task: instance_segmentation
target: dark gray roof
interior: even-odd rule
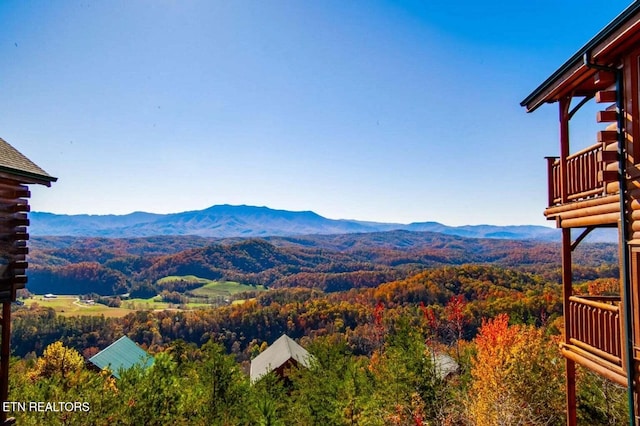
[[[119,373],[120,371],[129,369],[135,365],[139,365],[146,368],[153,364],[154,358],[148,354],[134,342],[125,335],[89,359],[90,362],[101,369],[109,368],[115,378],[120,378]]]
[[[250,374],[251,381],[255,382],[265,375],[281,366],[291,359],[295,360],[298,364],[308,368],[310,364],[312,357],[306,350],[286,335],[284,334],[263,352],[251,361]]]
[[[11,174],[20,177],[28,179],[25,183],[39,183],[49,186],[51,182],[55,182],[57,178],[51,176],[0,137],[0,172]]]

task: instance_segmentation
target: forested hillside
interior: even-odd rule
[[[545,242],[466,238],[427,232],[392,231],[378,233],[220,240],[195,237],[162,237],[127,239],[52,237],[32,239],[28,290],[32,293],[74,294],[65,305],[23,292],[25,305],[13,308],[11,397],[15,400],[73,400],[89,402],[91,411],[80,413],[13,412],[21,424],[194,424],[413,425],[494,424],[507,415],[511,424],[564,425],[563,363],[556,345],[563,331],[558,244]],[[617,248],[611,245],[583,243],[574,254],[574,285],[576,294],[615,294],[617,290]],[[311,351],[314,361],[309,369],[293,369],[284,381],[270,375],[254,385],[248,380],[249,362],[285,333]],[[624,391],[583,371],[579,378],[581,422],[595,424],[626,418]],[[156,357],[153,367],[122,372],[120,380],[87,369],[82,362],[125,335]],[[457,366],[455,374],[440,377],[435,359],[447,354]],[[127,309],[118,307],[132,297],[162,299],[157,306],[132,301]],[[80,304],[80,298],[115,307],[92,314],[88,304]],[[72,306],[76,315],[64,311]],[[116,309],[119,315],[104,315]]]
[[[22,359],[12,364],[12,399],[70,399],[90,402],[90,413],[15,413],[23,424],[113,424],[149,424],[298,424],[405,425],[494,424],[505,415],[525,425],[564,425],[563,364],[556,345],[562,331],[560,286],[540,275],[503,266],[469,265],[434,267],[375,287],[332,292],[306,288],[282,288],[260,293],[243,303],[206,309],[141,311],[119,318],[56,315],[53,310],[36,306],[16,307],[13,317],[13,353]],[[155,365],[148,370],[134,369],[115,380],[74,363],[59,364],[61,357],[73,360],[72,353],[89,357],[125,334],[155,356]],[[284,333],[297,340],[315,356],[312,368],[291,371],[287,382],[269,376],[253,386],[247,376],[249,362]],[[611,419],[625,419],[624,391],[583,371],[579,380],[581,421],[600,424]],[[449,355],[459,366],[457,373],[445,379],[439,376],[429,355],[434,352]],[[575,291],[598,295],[615,289],[615,280],[600,279],[577,284]]]
[[[129,239],[50,237],[32,239],[28,290],[35,293],[93,293],[108,295],[125,293],[142,285],[153,286],[162,277],[192,275],[208,279],[221,279],[274,288],[285,287],[301,287],[316,288],[326,291],[340,291],[352,288],[373,287],[385,282],[407,277],[425,268],[472,263],[496,264],[540,273],[552,281],[559,279],[559,244],[545,242],[466,238],[428,232],[391,231],[375,233],[287,238],[212,240],[196,237],[161,237]],[[607,244],[583,244],[574,256],[581,279],[617,276],[615,246]]]

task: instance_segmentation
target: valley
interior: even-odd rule
[[[402,407],[404,423],[427,416],[462,422],[465,404],[476,404],[472,387],[487,386],[486,360],[501,356],[492,353],[494,334],[513,336],[511,344],[504,340],[505,366],[524,352],[531,357],[516,364],[552,362],[524,381],[532,389],[551,376],[556,377],[562,364],[555,342],[563,329],[559,243],[536,239],[474,238],[426,231],[389,230],[372,232],[223,238],[186,235],[112,238],[91,236],[35,236],[30,240],[29,281],[12,311],[13,399],[29,393],[34,399],[69,394],[71,383],[92,406],[92,420],[107,418],[135,422],[160,412],[185,422],[231,416],[227,424],[251,424],[268,418],[261,401],[269,401],[277,417],[293,425],[315,397],[338,408],[304,416],[309,425],[330,422],[344,424],[349,408],[360,414],[356,424],[368,424],[381,415],[390,422],[397,415],[387,407]],[[115,381],[79,365],[71,374],[38,366],[56,365],[55,350],[75,354],[80,361],[90,358],[125,336],[154,358],[155,365],[147,370],[132,368]],[[575,293],[595,296],[616,294],[618,278],[617,246],[608,243],[585,242],[573,253]],[[317,361],[308,369],[293,369],[283,385],[273,376],[255,385],[248,379],[251,362],[284,334],[309,350]],[[450,358],[459,368],[451,380],[440,381],[425,350]],[[559,387],[543,397],[547,418],[562,419],[563,395]],[[578,385],[586,393],[599,385],[586,375]],[[606,396],[587,403],[594,411],[610,403]],[[211,386],[234,397],[226,399],[208,397]],[[153,408],[156,401],[177,400],[175,408]],[[158,389],[153,395],[142,392],[140,386]],[[329,388],[338,389],[345,398],[336,398]],[[391,388],[403,389],[395,396],[385,391]],[[518,394],[519,401],[527,401],[528,394]],[[622,416],[625,410],[617,406],[615,415]],[[615,388],[609,393],[617,397],[621,392]],[[211,404],[208,410],[193,408]],[[20,416],[42,420],[43,416]]]

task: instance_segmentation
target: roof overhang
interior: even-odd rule
[[[43,175],[39,174],[31,173],[24,171],[0,166],[0,178],[4,178],[17,181],[24,184],[40,184],[45,186],[50,187],[52,182],[56,182],[58,178],[47,175]]]
[[[568,95],[575,96],[591,96],[597,91],[606,88],[610,83],[612,76],[587,67],[584,63],[585,54],[589,56],[592,62],[608,66],[618,66],[621,55],[640,42],[640,2],[635,1],[594,37],[520,103],[528,112],[532,112],[544,103],[555,102]]]
[[[58,179],[50,175],[11,145],[0,137],[0,178],[19,182],[23,184],[40,184],[49,186]]]

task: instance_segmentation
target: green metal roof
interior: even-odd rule
[[[134,342],[125,335],[115,342],[89,359],[90,362],[101,369],[108,368],[116,378],[120,378],[119,373],[120,371],[129,369],[135,365],[139,365],[146,369],[153,364],[154,358],[148,354]]]

